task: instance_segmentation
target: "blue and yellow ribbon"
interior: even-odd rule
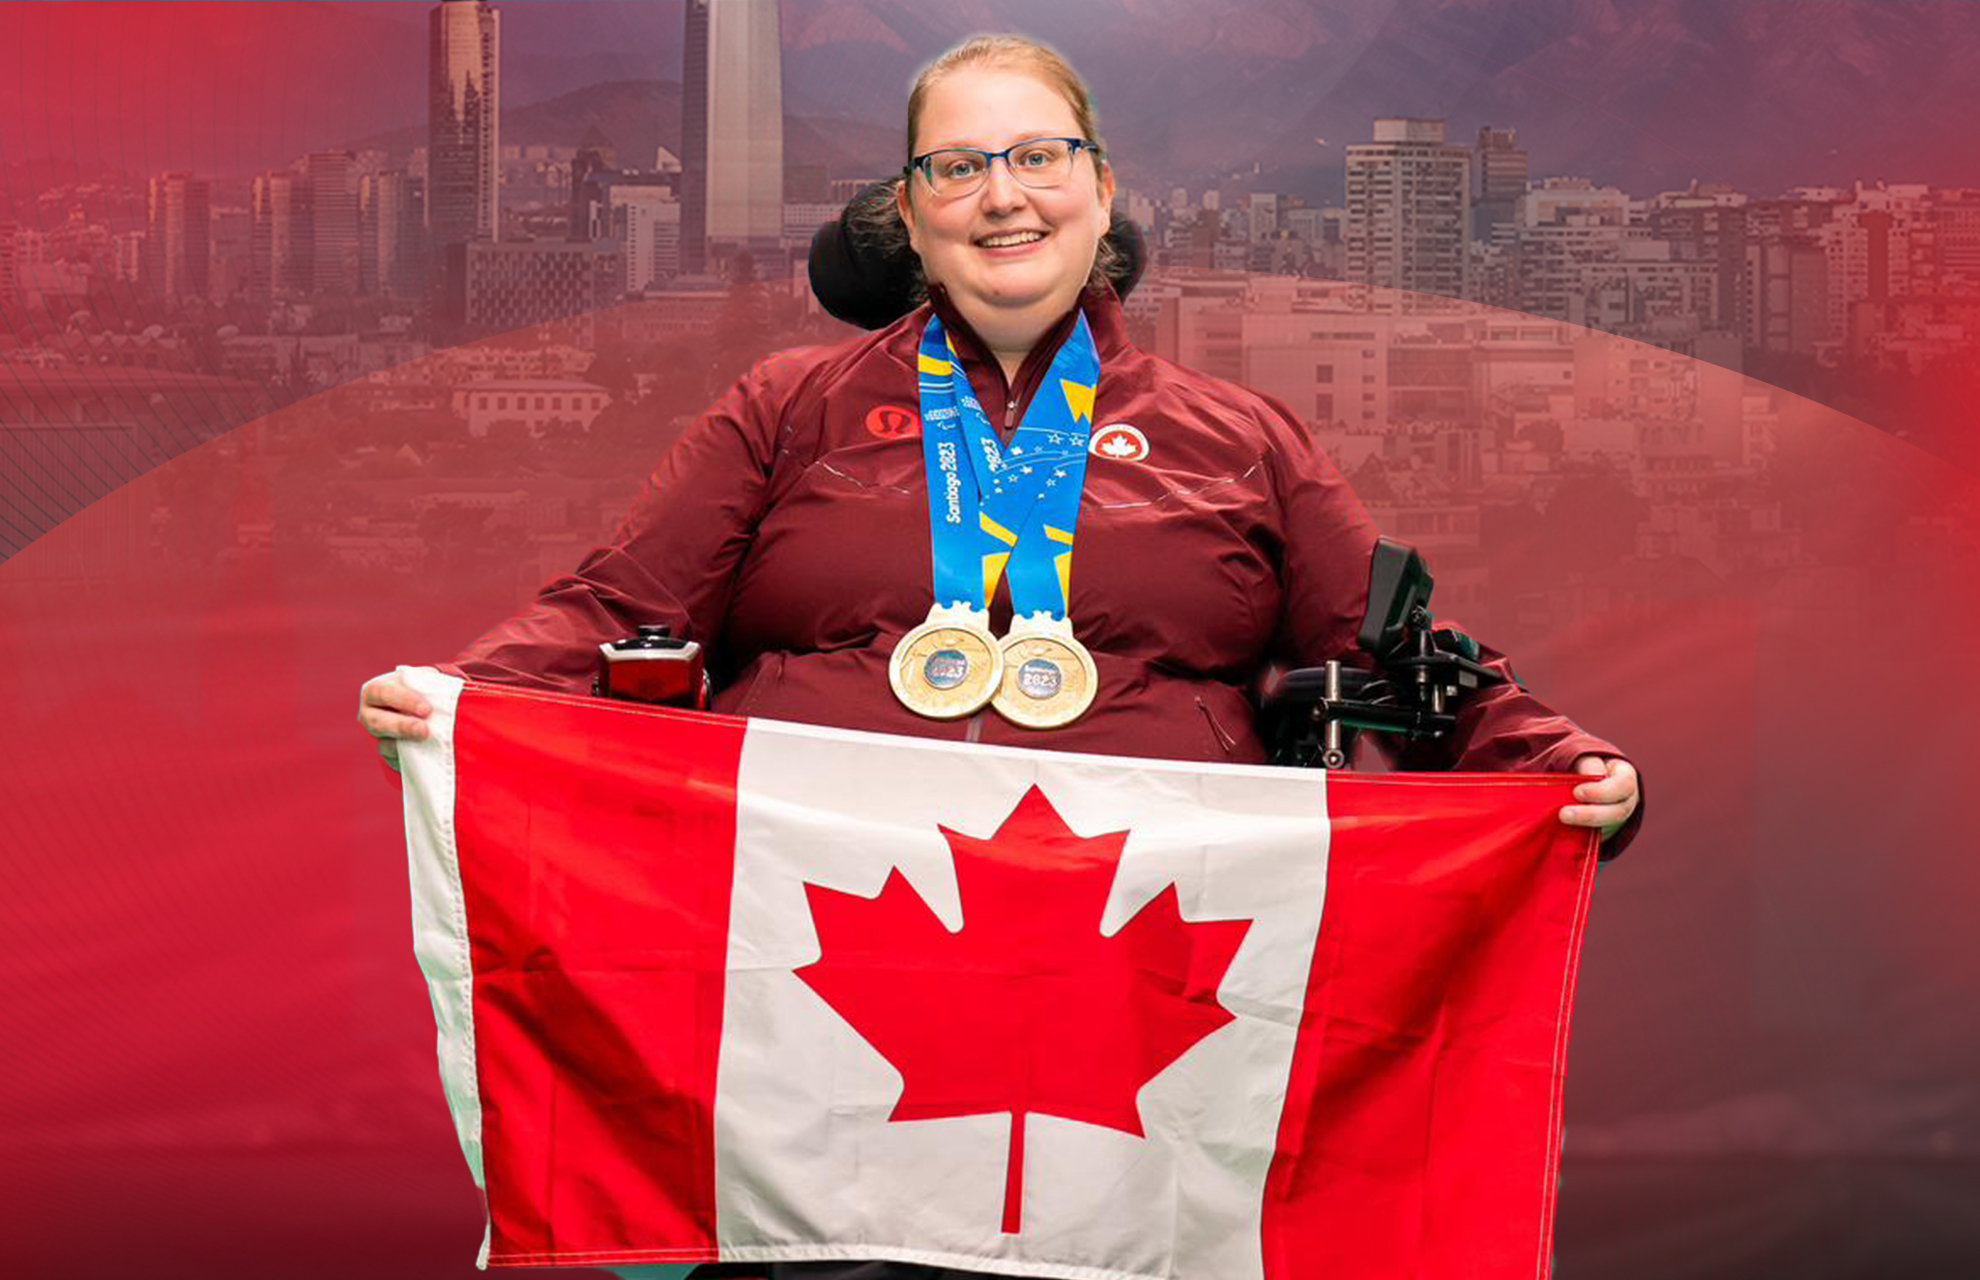
[[[1020,617],[1042,612],[1064,620],[1069,598],[1070,562],[1087,459],[1099,365],[1097,353],[1085,316],[1079,315],[1073,331],[1055,354],[1040,393],[1034,397],[1008,446],[1002,445],[977,399],[938,317],[930,316],[918,353],[923,449],[928,486],[935,603],[985,610],[1001,577],[1008,571],[1014,612]]]

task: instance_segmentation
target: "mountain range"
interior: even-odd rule
[[[1753,194],[1860,179],[1980,185],[1963,125],[1971,115],[1971,69],[1980,63],[1980,5],[1889,0],[1192,0],[784,0],[785,94],[793,161],[842,165],[855,174],[898,162],[907,88],[918,67],[964,34],[1018,29],[1059,46],[1094,87],[1104,135],[1129,187],[1254,187],[1336,198],[1347,144],[1367,138],[1376,115],[1443,116],[1452,141],[1469,141],[1480,124],[1517,128],[1535,174],[1580,174],[1643,195],[1697,181],[1724,181]],[[0,88],[0,165],[46,155],[138,174],[173,168],[236,176],[285,163],[307,150],[424,129],[426,2],[0,4],[0,43],[18,49],[22,74]],[[678,132],[681,0],[502,0],[504,141],[577,141],[568,124],[596,121],[630,159]]]

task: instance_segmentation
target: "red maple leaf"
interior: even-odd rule
[[[905,1086],[888,1119],[902,1121],[998,1113],[1012,1115],[1002,1230],[1020,1230],[1025,1116],[1047,1114],[1144,1136],[1135,1096],[1143,1085],[1201,1039],[1234,1019],[1217,1001],[1217,990],[1249,927],[1249,920],[1184,923],[1172,883],[1108,938],[1099,928],[1127,831],[1082,838],[1070,830],[1035,785],[989,839],[977,839],[941,827],[954,856],[965,923],[954,933],[944,927],[896,869],[872,900],[815,885],[805,886],[823,957],[796,973],[901,1073]]]

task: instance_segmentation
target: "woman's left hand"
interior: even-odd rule
[[[1567,825],[1599,828],[1601,839],[1606,840],[1622,827],[1636,809],[1639,798],[1637,774],[1630,762],[1617,758],[1589,754],[1578,757],[1574,763],[1574,772],[1596,779],[1577,786],[1573,792],[1575,799],[1584,803],[1562,807],[1560,820]]]

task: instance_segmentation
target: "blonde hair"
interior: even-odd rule
[[[954,71],[972,67],[1015,69],[1032,75],[1056,91],[1072,109],[1079,132],[1104,153],[1091,93],[1074,69],[1058,52],[1039,42],[1018,35],[980,35],[969,38],[939,56],[917,75],[908,102],[907,161],[915,155],[916,133],[926,100],[935,84]],[[886,252],[912,254],[906,229],[890,192],[887,198],[863,201],[847,208],[845,220],[849,234]],[[1106,280],[1117,285],[1126,264],[1104,234],[1098,244],[1088,286]],[[916,257],[911,292],[917,303],[926,297],[926,281]],[[1093,155],[1096,176],[1100,173],[1101,155]]]
[[[1017,69],[1031,74],[1059,93],[1073,110],[1079,133],[1104,151],[1090,91],[1063,56],[1042,43],[1016,35],[976,35],[944,53],[920,72],[913,86],[908,102],[907,160],[913,160],[917,130],[927,97],[935,84],[954,71],[970,67]]]

